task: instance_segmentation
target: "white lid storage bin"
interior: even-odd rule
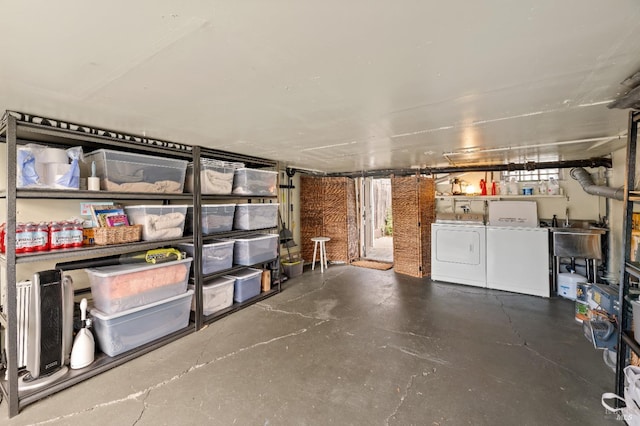
[[[168,239],[178,238],[183,236],[185,222],[187,209],[187,205],[141,205],[137,206],[126,206],[125,211],[131,224],[142,225],[142,239],[146,241],[154,241]]]
[[[202,274],[210,274],[231,268],[233,263],[233,254],[234,240],[214,240],[213,242],[207,243],[202,245]],[[190,243],[177,245],[180,249],[186,251],[190,256],[194,257],[194,249],[193,244]]]
[[[236,204],[235,211],[233,228],[239,230],[256,230],[276,227],[278,223],[278,203],[269,204],[259,203],[250,203],[248,204]]]
[[[232,230],[235,210],[235,204],[212,204],[208,205],[202,205],[201,209],[202,235],[208,235],[220,232],[227,232]],[[193,234],[193,207],[188,207],[187,212],[187,218],[185,228],[186,233]]]
[[[188,161],[164,157],[102,149],[84,155],[84,160],[81,164],[83,177],[91,176],[91,164],[95,161],[96,169],[96,174],[100,179],[100,188],[104,190],[118,192],[178,193],[182,193]]]
[[[261,280],[262,270],[251,268],[245,268],[226,275],[226,277],[235,279],[234,288],[234,294],[233,298],[235,302],[241,303],[260,294],[261,286]]]
[[[185,293],[150,304],[111,315],[107,315],[95,308],[90,310],[99,348],[106,354],[112,357],[128,351],[177,331],[186,327],[189,323],[190,306],[193,295],[193,290],[187,290]]]
[[[238,195],[271,196],[277,196],[277,172],[275,171],[245,168],[240,168],[235,170],[233,188],[233,194]]]
[[[258,234],[260,235],[250,236],[243,238],[234,238],[235,243],[234,248],[234,263],[239,265],[250,266],[262,262],[273,260],[277,255],[279,235],[275,234]]]
[[[231,306],[233,304],[234,286],[235,278],[228,276],[216,278],[204,284],[202,288],[203,306],[203,314],[206,316],[211,315],[221,310]],[[194,298],[190,309],[195,312],[195,298]],[[190,290],[195,286],[189,285]]]
[[[234,173],[235,169],[244,167],[244,163],[236,163],[212,159],[200,158],[200,178],[201,194],[209,194],[226,195],[231,194],[233,185]],[[193,163],[189,163],[187,167],[186,188],[186,192],[194,193],[193,170]]]
[[[95,308],[106,314],[111,314],[135,308],[180,294],[186,291],[190,267],[192,259],[188,258],[181,260],[156,264],[133,264],[117,265],[85,269],[88,274]]]

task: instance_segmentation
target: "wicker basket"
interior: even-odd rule
[[[99,245],[109,245],[141,241],[142,225],[133,225],[131,226],[103,227],[93,228],[94,236],[94,244]]]

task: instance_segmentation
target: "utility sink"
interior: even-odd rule
[[[554,256],[593,259],[601,260],[602,256],[601,241],[601,236],[607,232],[607,229],[592,226],[589,222],[579,221],[573,223],[568,227],[556,227],[550,228],[553,238],[553,242]]]
[[[583,226],[581,225],[577,226],[573,225],[568,227],[556,227],[550,228],[550,231],[554,233],[582,234],[605,234],[607,231],[607,229],[593,226]]]

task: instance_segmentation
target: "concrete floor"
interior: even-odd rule
[[[288,282],[281,294],[234,314],[180,340],[25,408],[18,416],[7,420],[6,402],[0,405],[0,424],[8,426],[31,424],[64,425],[329,425],[479,425],[589,425],[620,424],[600,406],[601,393],[613,390],[614,374],[602,362],[602,355],[587,342],[573,316],[573,304],[568,300],[539,298],[441,283],[346,265],[330,265],[323,275],[318,268]]]
[[[383,237],[377,238],[373,240],[373,246],[367,248],[367,254],[365,258],[370,260],[374,260],[392,263],[393,261],[393,237],[387,236]]]

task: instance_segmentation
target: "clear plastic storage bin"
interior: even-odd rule
[[[233,194],[240,195],[271,196],[277,196],[277,172],[273,171],[247,168],[240,168],[235,170],[233,188]]]
[[[109,356],[115,356],[128,351],[177,331],[184,328],[189,324],[190,308],[193,291],[188,289],[185,293],[133,309],[110,315],[104,313],[95,308],[90,310],[99,348]]]
[[[142,205],[138,206],[126,206],[125,211],[131,224],[142,225],[142,239],[146,241],[152,241],[179,238],[183,236],[187,209],[187,205]]]
[[[227,232],[232,230],[235,210],[235,204],[213,204],[209,205],[201,205],[201,213],[202,231],[203,235],[213,234],[219,232]],[[193,234],[193,207],[189,207],[187,210],[187,216],[185,229],[188,234]]]
[[[211,315],[221,310],[231,306],[233,303],[234,287],[235,277],[225,276],[227,277],[222,277],[216,278],[204,284],[202,288],[203,306],[203,314],[206,316]],[[195,312],[195,298],[194,298],[190,309]],[[194,288],[194,285],[189,285],[190,290]]]
[[[111,314],[135,308],[180,294],[186,291],[190,267],[192,259],[188,258],[182,260],[156,264],[148,264],[144,263],[117,265],[85,269],[89,277],[94,306],[105,314]]]
[[[279,204],[249,203],[251,204],[237,204],[235,208],[235,213],[233,225],[233,228],[239,230],[254,230],[277,227],[278,221],[278,208]]]
[[[231,194],[233,186],[234,174],[235,169],[244,167],[244,163],[235,163],[218,160],[201,158],[200,182],[201,190],[201,194],[211,194],[226,195]],[[186,192],[194,193],[193,172],[193,163],[189,163],[187,167],[186,176]]]
[[[83,177],[91,176],[91,163],[95,162],[96,174],[100,179],[100,186],[102,190],[121,192],[182,193],[188,161],[163,157],[101,149],[85,154],[84,160],[81,164]]]
[[[234,248],[234,263],[239,265],[250,266],[262,262],[273,260],[277,256],[278,242],[279,236],[276,234],[258,234],[260,235],[250,236],[243,238],[234,238],[235,243]]]
[[[202,245],[202,273],[206,275],[231,268],[233,263],[233,254],[234,240],[214,240],[213,242],[207,243]],[[193,257],[194,255],[194,249],[193,244],[181,244],[177,246]]]
[[[250,268],[245,268],[229,274],[226,277],[235,279],[234,286],[234,294],[233,298],[235,302],[241,303],[260,294],[261,286],[261,280],[262,270]]]

